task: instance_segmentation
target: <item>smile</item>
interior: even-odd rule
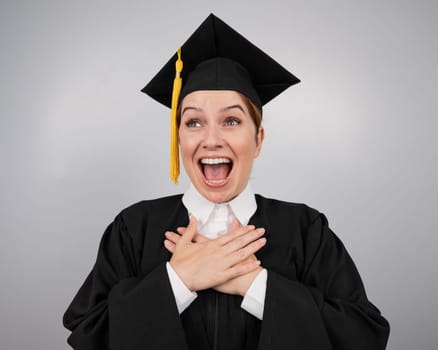
[[[228,182],[229,176],[233,166],[233,163],[231,159],[224,157],[217,157],[213,158],[201,158],[199,161],[200,167],[206,184],[213,187],[219,187],[223,186]]]

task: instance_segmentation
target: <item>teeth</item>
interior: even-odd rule
[[[231,160],[227,158],[203,158],[200,160],[201,164],[207,164],[211,165],[214,164],[231,163]]]
[[[208,183],[215,185],[221,184],[225,183],[226,180],[224,179],[220,179],[222,180],[207,180]]]

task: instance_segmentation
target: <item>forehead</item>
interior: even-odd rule
[[[230,90],[199,90],[191,93],[185,96],[181,103],[181,108],[188,107],[194,107],[202,109],[219,109],[230,106],[235,105],[240,105],[245,111],[247,110],[244,99],[238,92]]]

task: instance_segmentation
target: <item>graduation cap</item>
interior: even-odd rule
[[[300,80],[216,16],[211,13],[199,27],[177,51],[156,75],[141,91],[171,109],[171,144],[170,175],[172,180],[176,183],[179,175],[179,157],[176,116],[179,101],[183,99],[189,93],[200,90],[231,90],[239,92],[246,96],[262,111],[262,106],[292,85],[300,82]]]

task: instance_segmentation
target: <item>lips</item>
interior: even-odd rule
[[[225,185],[228,179],[228,177],[233,167],[233,163],[231,159],[226,157],[216,157],[212,158],[201,158],[199,161],[200,167],[203,174],[205,182],[210,186],[214,186],[215,187]]]

